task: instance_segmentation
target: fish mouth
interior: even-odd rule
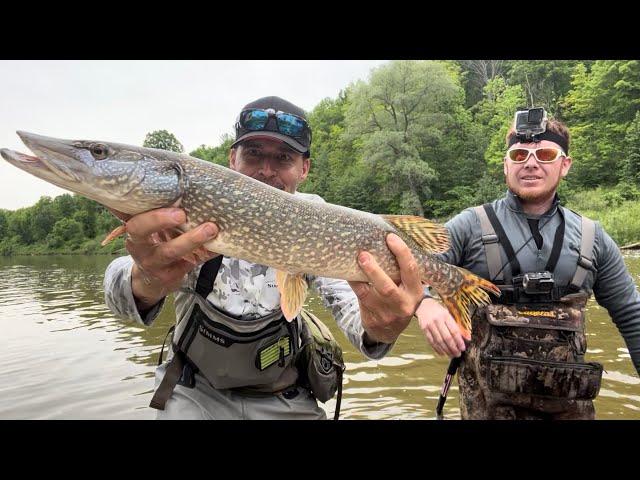
[[[62,187],[67,188],[71,185],[78,183],[80,179],[72,169],[64,163],[64,159],[73,160],[69,153],[71,145],[66,142],[54,138],[46,137],[22,131],[17,132],[23,142],[35,155],[31,155],[5,148],[0,150],[2,157],[11,164],[29,173]],[[58,157],[66,157],[59,160]]]
[[[0,151],[1,154],[4,159],[12,163],[14,162],[19,163],[29,164],[30,168],[48,168],[41,159],[35,156],[26,154],[5,148],[1,148]]]
[[[0,152],[4,159],[16,167],[37,177],[42,178],[61,187],[68,188],[69,184],[78,183],[78,178],[66,169],[62,168],[54,163],[40,157],[4,148]]]

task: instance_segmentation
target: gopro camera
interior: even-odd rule
[[[554,275],[546,270],[545,272],[528,273],[524,274],[522,281],[522,285],[525,293],[530,295],[533,294],[543,294],[548,293],[553,289],[554,283]]]
[[[514,128],[518,139],[523,142],[533,142],[538,141],[536,137],[546,131],[547,119],[547,114],[544,108],[533,108],[529,109],[520,109],[516,112],[514,122]]]

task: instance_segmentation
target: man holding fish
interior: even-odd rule
[[[284,336],[298,342],[297,322],[282,321],[280,282],[275,269],[235,258],[223,257],[201,247],[219,234],[218,224],[207,222],[179,236],[165,233],[185,222],[185,212],[179,208],[160,208],[133,216],[126,223],[128,256],[115,259],[108,268],[105,277],[106,302],[113,312],[149,326],[157,316],[168,294],[174,291],[178,328],[173,334],[173,352],[188,357],[173,388],[163,388],[167,393],[156,396],[159,419],[322,419],[326,416],[311,392],[297,385],[298,372],[292,362],[296,348],[288,344],[276,362],[268,365],[257,365],[256,356]],[[397,235],[388,235],[387,246],[395,254],[400,271],[400,281],[397,285],[367,252],[360,253],[357,262],[369,281],[350,282],[308,275],[304,281],[315,286],[340,327],[352,344],[369,358],[378,359],[384,356],[411,320],[424,295],[419,271],[411,251]],[[286,100],[276,97],[265,97],[245,105],[236,124],[236,140],[230,152],[230,168],[236,171],[291,194],[322,202],[319,196],[297,192],[297,187],[309,174],[311,133],[304,111]],[[156,370],[156,389],[160,386],[170,364],[168,360]],[[295,235],[296,221],[293,217],[282,228]],[[218,258],[218,264],[202,272],[202,262]],[[192,289],[205,284],[199,296]],[[329,250],[336,246],[324,245]]]

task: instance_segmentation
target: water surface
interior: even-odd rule
[[[0,365],[0,419],[153,419],[156,411],[148,407],[153,387],[153,372],[164,336],[174,320],[172,302],[168,302],[162,314],[150,328],[117,318],[104,305],[102,283],[105,268],[114,257],[103,255],[90,256],[38,256],[0,257]],[[343,346],[347,365],[341,411],[342,419],[433,419],[440,389],[449,360],[434,355],[415,322],[404,333],[387,357],[379,361],[367,360],[349,344],[317,297],[310,296],[307,306],[329,326]],[[587,360],[603,363],[605,370],[601,392],[595,402],[598,419],[640,419],[640,382],[623,341],[604,309],[591,301],[588,306],[587,332],[589,345]],[[458,390],[454,381],[445,408],[445,418],[459,419]],[[640,253],[625,253],[625,260],[636,283],[640,282]],[[324,405],[329,414],[333,413],[335,400]]]

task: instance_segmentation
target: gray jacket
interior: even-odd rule
[[[331,312],[340,328],[355,348],[371,359],[379,359],[385,356],[394,344],[379,344],[371,346],[363,344],[364,330],[361,323],[357,297],[346,281],[307,275],[309,287],[314,287],[322,299],[324,304]],[[135,321],[146,326],[151,325],[160,312],[165,302],[164,298],[142,318],[136,307],[131,288],[131,273],[133,265],[133,260],[131,256],[124,256],[116,259],[110,263],[105,272],[104,284],[106,305],[115,314],[121,317]],[[175,296],[175,306],[177,322],[184,320],[195,300],[193,295],[177,292]],[[182,286],[194,290],[201,267],[198,267],[185,277]],[[320,196],[296,192],[295,194],[316,201],[324,201]],[[224,311],[224,298],[215,299],[220,309]],[[248,303],[259,303],[259,298],[247,298]],[[214,289],[208,298],[219,293]],[[233,265],[230,270],[238,271],[237,266]],[[230,261],[239,263],[235,258]],[[256,297],[262,292],[255,292]],[[239,324],[244,320],[238,320]]]
[[[597,302],[606,309],[624,339],[636,370],[640,375],[640,295],[632,278],[626,269],[623,258],[617,245],[596,221],[595,240],[593,250],[593,266],[583,283],[582,290],[594,295]],[[495,212],[513,247],[521,268],[521,273],[543,271],[551,252],[556,231],[561,221],[561,216],[558,212],[559,202],[557,198],[553,206],[539,218],[539,231],[543,238],[542,248],[538,250],[519,199],[509,191],[506,196],[492,203]],[[489,277],[479,218],[472,208],[463,211],[445,224],[450,234],[451,249],[437,257],[450,264],[460,266],[484,278]],[[565,208],[565,239],[554,274],[556,285],[568,285],[576,269],[580,250],[581,216]],[[510,283],[512,276],[509,262],[504,250],[500,247],[505,283]]]

